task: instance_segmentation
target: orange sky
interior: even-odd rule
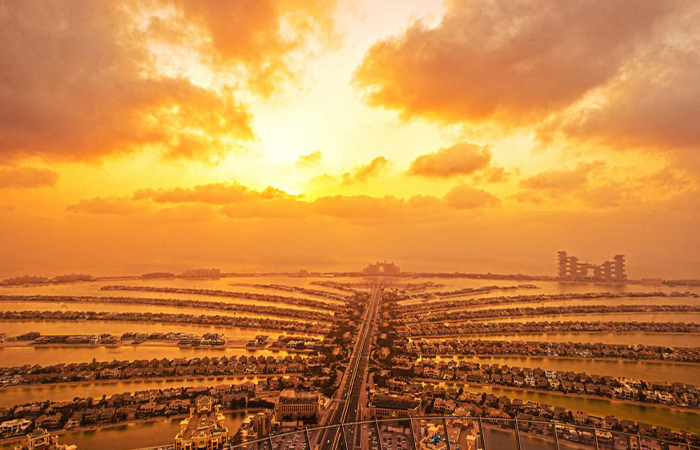
[[[394,260],[407,270],[457,270],[554,274],[555,251],[564,249],[596,262],[626,252],[630,276],[700,277],[700,198],[697,185],[700,170],[700,6],[691,0],[573,0],[565,2],[469,0],[304,1],[118,0],[104,2],[11,0],[0,3],[0,276],[73,272],[112,274],[218,266],[225,270],[357,269],[374,258]]]

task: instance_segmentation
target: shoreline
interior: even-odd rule
[[[202,345],[196,346],[186,345],[180,346],[177,341],[159,340],[149,340],[138,343],[128,340],[112,344],[105,344],[101,343],[95,344],[66,344],[62,343],[40,344],[31,343],[34,341],[12,341],[0,342],[0,348],[51,348],[55,347],[62,348],[96,348],[105,347],[109,348],[132,347],[180,348],[185,349],[224,349],[228,348],[237,349],[245,349],[251,351],[255,351],[266,350],[274,352],[278,352],[301,353],[310,352],[310,350],[302,350],[281,348],[277,348],[269,346],[259,346],[251,347],[246,345],[247,340],[235,340],[229,341],[224,345]]]
[[[700,361],[678,361],[658,359],[639,359],[617,358],[612,358],[596,357],[592,358],[572,356],[558,356],[536,355],[502,354],[477,354],[471,355],[459,354],[450,356],[459,359],[480,358],[524,358],[551,359],[574,360],[587,361],[610,362],[625,362],[644,363],[686,365],[692,366],[696,365],[700,365]],[[439,354],[423,354],[418,356],[421,358],[431,359],[435,358],[450,358],[449,355]]]
[[[26,322],[30,323],[52,322],[67,323],[125,323],[151,325],[163,325],[184,326],[202,328],[217,328],[246,331],[251,331],[252,333],[261,332],[277,333],[278,335],[289,336],[312,337],[322,339],[325,335],[311,332],[295,331],[286,330],[282,328],[278,329],[259,327],[245,327],[214,323],[210,324],[191,322],[148,321],[140,320],[105,320],[97,319],[93,320],[79,319],[62,320],[58,319],[32,318],[26,319],[0,319],[0,324],[5,322],[12,323]]]
[[[623,315],[654,314],[700,314],[700,310],[693,311],[680,310],[676,311],[627,311],[617,312],[613,311],[603,312],[594,311],[594,312],[552,314],[548,315],[509,315],[470,319],[451,320],[449,319],[439,320],[433,323],[448,322],[452,324],[459,324],[477,322],[502,323],[508,323],[530,321],[534,322],[541,321],[545,321],[549,322],[558,320],[528,320],[532,318],[549,319],[555,319],[561,317],[571,316],[606,315],[610,314]],[[506,311],[508,308],[504,308]]]
[[[181,381],[207,379],[234,378],[238,379],[283,377],[300,376],[301,373],[294,372],[292,373],[268,374],[249,374],[217,375],[172,376],[160,377],[145,377],[121,379],[117,378],[59,382],[55,383],[23,384],[0,386],[0,393],[4,391],[10,391],[14,389],[23,389],[39,387],[76,387],[86,385],[90,385],[113,384],[129,382],[158,381]],[[183,386],[187,388],[192,386]]]
[[[490,333],[468,334],[442,335],[416,335],[408,336],[408,340],[426,339],[424,340],[441,339],[458,339],[462,337],[477,338],[487,336],[511,336],[534,335],[548,335],[571,334],[628,334],[641,333],[653,335],[666,335],[689,336],[696,336],[700,337],[700,332],[671,332],[649,331],[640,330],[628,331],[611,330],[575,331],[561,331],[549,332],[544,330],[539,331],[512,333]]]
[[[84,426],[73,428],[68,430],[64,429],[50,430],[50,434],[58,436],[76,432],[75,433],[112,428],[134,424],[158,422],[170,419],[182,419],[188,417],[190,414],[175,414],[177,415],[165,416],[161,416],[149,418],[123,421],[116,423],[110,423],[102,425]],[[26,439],[26,435],[14,436],[10,438],[0,439],[0,444],[5,444],[15,442],[19,442]],[[221,412],[226,413],[261,411],[261,408],[246,408],[244,409],[221,409]],[[170,444],[161,444],[165,446]]]
[[[638,406],[667,409],[684,412],[688,412],[700,415],[700,407],[695,408],[671,406],[660,403],[643,402],[632,400],[624,400],[587,394],[568,393],[564,393],[560,391],[542,390],[504,385],[497,385],[485,383],[471,382],[467,382],[455,380],[438,380],[427,378],[415,378],[416,381],[434,384],[444,383],[447,384],[453,384],[459,386],[476,386],[493,388],[506,390],[521,391],[542,394],[556,395],[562,397],[573,397],[596,400],[604,401],[621,404],[629,404]]]
[[[413,299],[403,299],[396,302],[399,308],[418,306],[426,306],[425,310],[430,309],[434,311],[465,310],[464,311],[487,309],[507,309],[516,308],[520,305],[538,303],[543,304],[551,302],[559,302],[609,300],[628,300],[643,299],[666,298],[682,298],[680,299],[699,298],[694,295],[685,295],[674,297],[659,291],[657,295],[644,295],[646,296],[635,295],[635,291],[626,291],[631,295],[617,296],[607,296],[563,298],[551,298],[523,299],[508,301],[458,305],[443,306],[436,308],[428,308],[433,303],[437,304],[441,301],[446,301],[441,298],[424,299],[420,301]],[[471,298],[456,298],[449,300],[453,302],[464,300],[465,303],[475,299]],[[479,297],[476,299],[485,299],[498,298],[500,297]],[[414,313],[422,310],[409,311]],[[405,310],[401,315],[408,314]]]

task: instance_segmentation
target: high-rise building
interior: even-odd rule
[[[625,271],[625,256],[620,254],[614,256],[612,265],[613,279],[620,280],[626,280],[627,278]]]
[[[213,404],[212,399],[207,396],[200,396],[195,400],[195,405],[190,411],[190,416],[180,423],[180,431],[175,438],[175,450],[222,450],[228,442],[228,430],[224,424],[224,415],[219,412],[219,406]]]
[[[625,270],[625,256],[620,254],[614,256],[613,261],[606,261],[601,264],[594,264],[586,262],[580,262],[578,257],[572,256],[568,256],[564,250],[557,253],[557,274],[560,279],[567,280],[585,280],[619,282],[623,282],[627,280],[627,276]]]

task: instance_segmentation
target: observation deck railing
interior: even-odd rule
[[[535,420],[446,415],[432,416],[374,419],[348,423],[313,427],[271,435],[252,441],[230,445],[230,449],[252,450],[317,449],[330,450],[332,443],[319,441],[320,432],[327,430],[339,430],[341,435],[336,448],[347,450],[363,449],[370,450],[394,450],[398,448],[406,450],[433,449],[456,450],[501,450],[505,449],[530,450],[554,449],[559,450],[588,448],[598,450],[700,450],[700,446],[690,444],[685,435],[679,441],[585,425],[581,425],[551,420]],[[359,431],[364,438],[356,436]]]

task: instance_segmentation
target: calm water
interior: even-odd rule
[[[174,444],[174,439],[180,428],[179,424],[182,418],[170,418],[150,422],[119,425],[107,428],[93,430],[70,432],[60,436],[59,443],[76,445],[79,450],[128,450],[145,447],[168,444]],[[226,424],[230,435],[235,434],[245,418],[247,411],[237,411],[230,413],[226,413]],[[0,444],[0,450],[12,450],[17,443]]]
[[[512,399],[519,398],[525,401],[532,401],[553,406],[560,406],[570,410],[581,410],[596,416],[602,417],[613,415],[619,419],[628,419],[668,427],[675,430],[683,429],[694,432],[700,432],[700,413],[673,409],[616,402],[600,399],[593,399],[574,396],[555,395],[541,392],[486,386],[464,386],[465,391],[480,393],[492,394],[498,397],[505,395]],[[448,382],[440,384],[447,386],[454,385]]]
[[[691,347],[695,347],[700,345],[700,335],[697,334],[681,333],[674,334],[670,333],[639,333],[636,332],[632,333],[547,333],[512,335],[457,335],[448,337],[451,339],[470,339],[493,340],[528,341],[563,342],[598,342],[612,344],[634,345],[639,344],[645,345]],[[434,339],[445,339],[443,338],[431,338]]]
[[[679,382],[691,384],[700,384],[700,364],[676,364],[665,362],[626,361],[608,360],[555,358],[540,357],[496,356],[485,356],[481,357],[469,356],[446,357],[426,358],[434,361],[446,360],[469,361],[484,364],[493,364],[508,365],[512,367],[531,368],[538,368],[562,371],[573,371],[577,373],[584,372],[590,374],[607,375],[617,377],[628,377],[651,381],[658,381]]]
[[[155,389],[162,389],[180,387],[210,387],[223,384],[238,384],[250,381],[257,383],[261,378],[254,376],[222,376],[220,377],[203,377],[179,379],[108,381],[74,384],[27,386],[16,386],[0,389],[0,407],[9,407],[26,403],[48,400],[55,401],[69,401],[77,397],[85,397],[101,398],[104,394],[108,397],[116,393],[132,392]]]
[[[268,356],[287,356],[286,352],[282,351],[258,350],[251,351],[240,348],[189,348],[148,346],[143,344],[136,346],[101,347],[8,347],[0,348],[0,366],[5,367],[40,364],[47,365],[62,363],[66,364],[88,362],[94,359],[98,361],[127,360],[149,360],[155,358],[186,358],[241,355]]]
[[[630,292],[663,292],[667,294],[673,292],[683,292],[687,291],[700,293],[700,287],[679,287],[657,286],[627,285],[617,285],[539,281],[479,280],[439,278],[420,278],[409,280],[413,283],[419,283],[429,281],[444,284],[442,288],[424,290],[420,293],[426,293],[442,291],[450,291],[465,288],[473,288],[489,286],[516,286],[520,284],[536,284],[540,289],[523,289],[503,290],[471,295],[456,296],[442,299],[435,298],[428,301],[435,301],[484,297],[493,297],[527,295],[546,295],[564,293],[609,292],[617,293]],[[410,304],[424,302],[424,299],[412,299],[400,302],[400,304]]]
[[[256,284],[278,284],[320,290],[339,294],[337,290],[320,286],[310,285],[312,281],[320,279],[283,277],[191,279],[129,280],[114,280],[68,284],[0,287],[0,294],[31,295],[37,294],[44,295],[73,295],[98,296],[150,297],[208,299],[216,298],[220,301],[248,302],[254,304],[280,305],[278,302],[268,302],[257,300],[204,296],[205,295],[127,291],[101,291],[101,287],[108,285],[146,286],[179,288],[212,289],[249,293],[276,295],[280,296],[305,298],[327,302],[331,304],[339,304],[336,300],[300,292],[290,292],[273,289],[257,288],[249,285]]]

